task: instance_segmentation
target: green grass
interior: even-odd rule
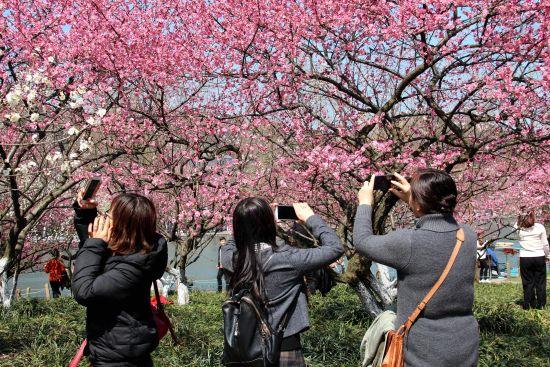
[[[66,366],[80,343],[84,330],[84,309],[68,297],[47,302],[35,300],[17,302],[10,310],[0,310],[0,367],[19,367]],[[523,311],[515,303],[521,296],[521,286],[516,284],[491,285],[482,284],[476,287],[475,314],[479,321],[481,334],[480,353],[480,366],[550,366],[550,309]],[[343,286],[338,286],[326,297],[312,297],[310,307],[311,329],[303,335],[304,352],[309,366],[359,366],[358,346],[364,333],[368,327],[369,321],[354,293]],[[169,306],[168,310],[182,343],[174,347],[167,335],[153,355],[156,366],[170,367],[191,366],[218,366],[222,349],[222,337],[220,329],[222,321],[220,307],[224,297],[214,293],[195,292],[191,296],[192,303],[186,307]]]

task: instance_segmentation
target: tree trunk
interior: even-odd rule
[[[10,307],[11,303],[11,299],[8,284],[8,271],[7,266],[9,262],[9,258],[5,256],[0,259],[0,299],[4,307]]]
[[[186,276],[187,255],[181,255],[179,263],[179,267],[180,279],[181,283],[182,283],[187,286],[188,284],[188,280]]]
[[[15,298],[16,289],[17,289],[19,274],[20,274],[19,257],[18,259],[15,268],[15,272],[14,272],[12,285],[11,290],[9,295],[10,301],[10,305],[12,300]]]

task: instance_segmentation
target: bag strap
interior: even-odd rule
[[[160,313],[161,313],[166,316],[165,317],[167,321],[169,330],[174,343],[175,343],[177,346],[178,342],[177,336],[173,328],[171,321],[168,317],[165,312],[163,303],[161,301],[156,280],[153,281],[153,282],[156,300],[157,302],[157,307]]]
[[[465,238],[463,229],[461,227],[457,232],[456,237],[457,241],[449,260],[443,272],[437,281],[428,293],[424,298],[419,304],[400,329],[404,326],[404,330],[406,333],[410,329],[421,313],[424,309],[427,304],[438,290],[448,275],[451,269],[454,264]]]
[[[87,345],[87,339],[84,339],[76,353],[72,360],[70,362],[68,367],[78,367],[79,364],[83,357],[85,349]]]

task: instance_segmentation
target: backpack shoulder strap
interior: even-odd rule
[[[405,327],[405,331],[408,331],[424,309],[426,305],[437,291],[440,287],[448,275],[451,269],[455,262],[457,256],[465,239],[464,232],[463,228],[459,228],[456,235],[457,241],[452,253],[444,270],[437,281],[428,293],[408,318],[404,325]]]

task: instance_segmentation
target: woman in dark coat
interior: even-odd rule
[[[135,194],[121,194],[112,201],[109,215],[97,217],[96,202],[92,200],[83,200],[80,193],[75,208],[75,225],[80,238],[84,241],[76,256],[72,288],[75,300],[87,308],[86,329],[89,360],[94,367],[146,367],[153,366],[150,354],[158,346],[158,340],[150,306],[150,291],[152,282],[161,277],[167,264],[167,245],[165,239],[156,232],[156,211],[153,203],[145,197]]]
[[[476,234],[470,227],[458,223],[453,216],[457,198],[457,188],[451,176],[445,172],[431,169],[421,169],[414,175],[410,184],[401,175],[395,174],[396,180],[391,183],[395,186],[390,190],[409,205],[417,220],[413,229],[401,229],[382,235],[373,235],[372,218],[374,176],[359,192],[359,202],[354,225],[353,242],[358,252],[376,262],[395,268],[398,276],[397,327],[403,324],[434,285],[445,267],[457,242],[457,231],[462,227],[465,237],[455,262],[447,277],[412,327],[405,343],[405,366],[423,367],[428,366],[468,367],[477,366],[479,337],[478,325],[472,311],[474,296],[474,279],[476,264]]]

